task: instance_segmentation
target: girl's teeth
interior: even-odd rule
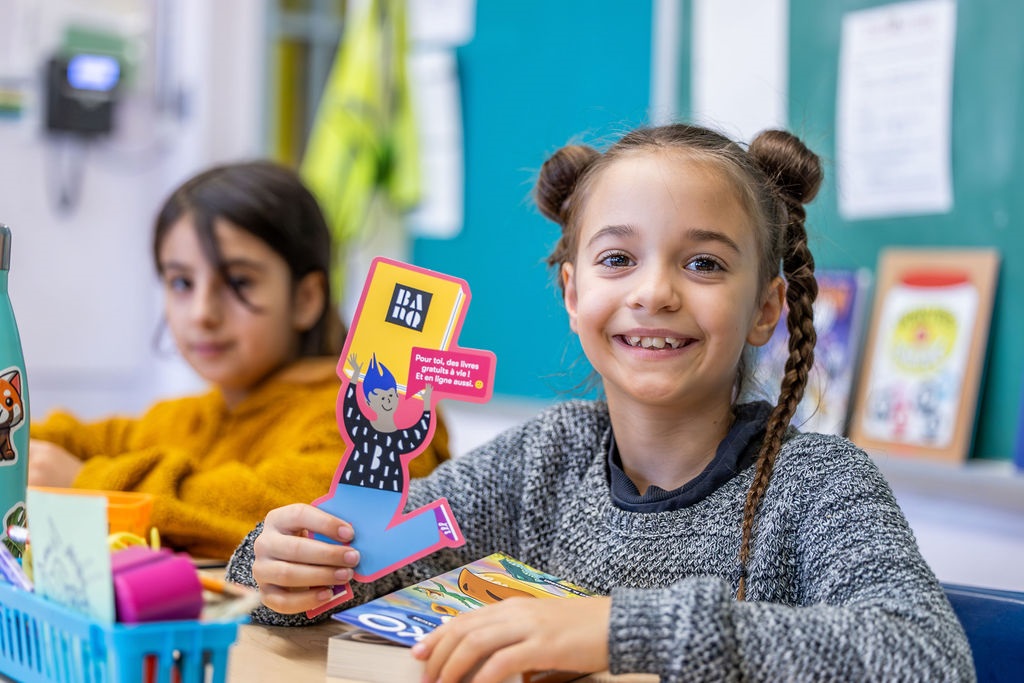
[[[627,341],[631,346],[652,349],[662,349],[668,347],[674,349],[678,348],[682,345],[682,341],[677,338],[645,337],[627,336]]]

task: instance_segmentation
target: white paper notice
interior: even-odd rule
[[[951,149],[951,109],[952,75],[955,41],[956,6],[954,0],[920,0],[847,13],[843,18],[839,67],[837,110],[837,176],[839,212],[846,219],[949,212],[952,206]]]
[[[415,98],[420,139],[424,189],[423,196],[418,206],[406,217],[410,233],[420,237],[453,238],[463,227],[464,183],[463,133],[460,88],[454,51],[446,49],[421,49],[413,51],[409,60],[410,78]]]

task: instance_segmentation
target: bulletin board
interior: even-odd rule
[[[516,2],[477,2],[474,37],[456,52],[462,97],[465,173],[464,226],[454,238],[417,238],[413,244],[413,263],[467,280],[473,291],[473,301],[460,338],[467,345],[496,352],[495,396],[547,400],[564,399],[591,372],[570,330],[554,275],[544,262],[559,235],[558,226],[541,216],[532,199],[533,185],[542,163],[558,148],[573,141],[602,146],[636,126],[647,123],[650,98],[653,1],[630,3],[627,9],[619,0],[571,1],[523,0]]]
[[[1014,0],[977,0],[957,3],[956,41],[953,76],[952,141],[953,208],[949,213],[847,221],[838,212],[834,166],[837,81],[842,17],[847,12],[890,4],[873,0],[790,0],[789,125],[825,160],[826,182],[817,200],[808,210],[810,241],[819,267],[876,267],[879,251],[885,246],[956,247],[994,246],[1000,250],[1002,258],[972,454],[976,458],[1011,459],[1013,451],[1024,370],[1024,317],[1021,313],[1021,299],[1024,295],[1024,46],[1018,32],[1024,21],[1024,4]]]

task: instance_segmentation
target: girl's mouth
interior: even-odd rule
[[[620,336],[618,337],[629,346],[638,348],[649,349],[677,349],[687,345],[690,340],[673,337],[630,336]]]
[[[192,351],[197,354],[203,356],[210,356],[219,354],[225,351],[228,347],[228,345],[223,343],[201,343],[192,345]]]

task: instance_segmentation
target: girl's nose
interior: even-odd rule
[[[195,322],[204,326],[213,326],[220,322],[222,314],[221,299],[219,289],[214,283],[204,283],[196,285],[192,305],[192,316]]]
[[[677,285],[679,274],[678,269],[671,266],[657,266],[651,265],[639,270],[635,274],[634,286],[630,294],[629,301],[630,307],[643,309],[649,312],[656,312],[664,310],[677,310],[681,304],[681,294]]]

